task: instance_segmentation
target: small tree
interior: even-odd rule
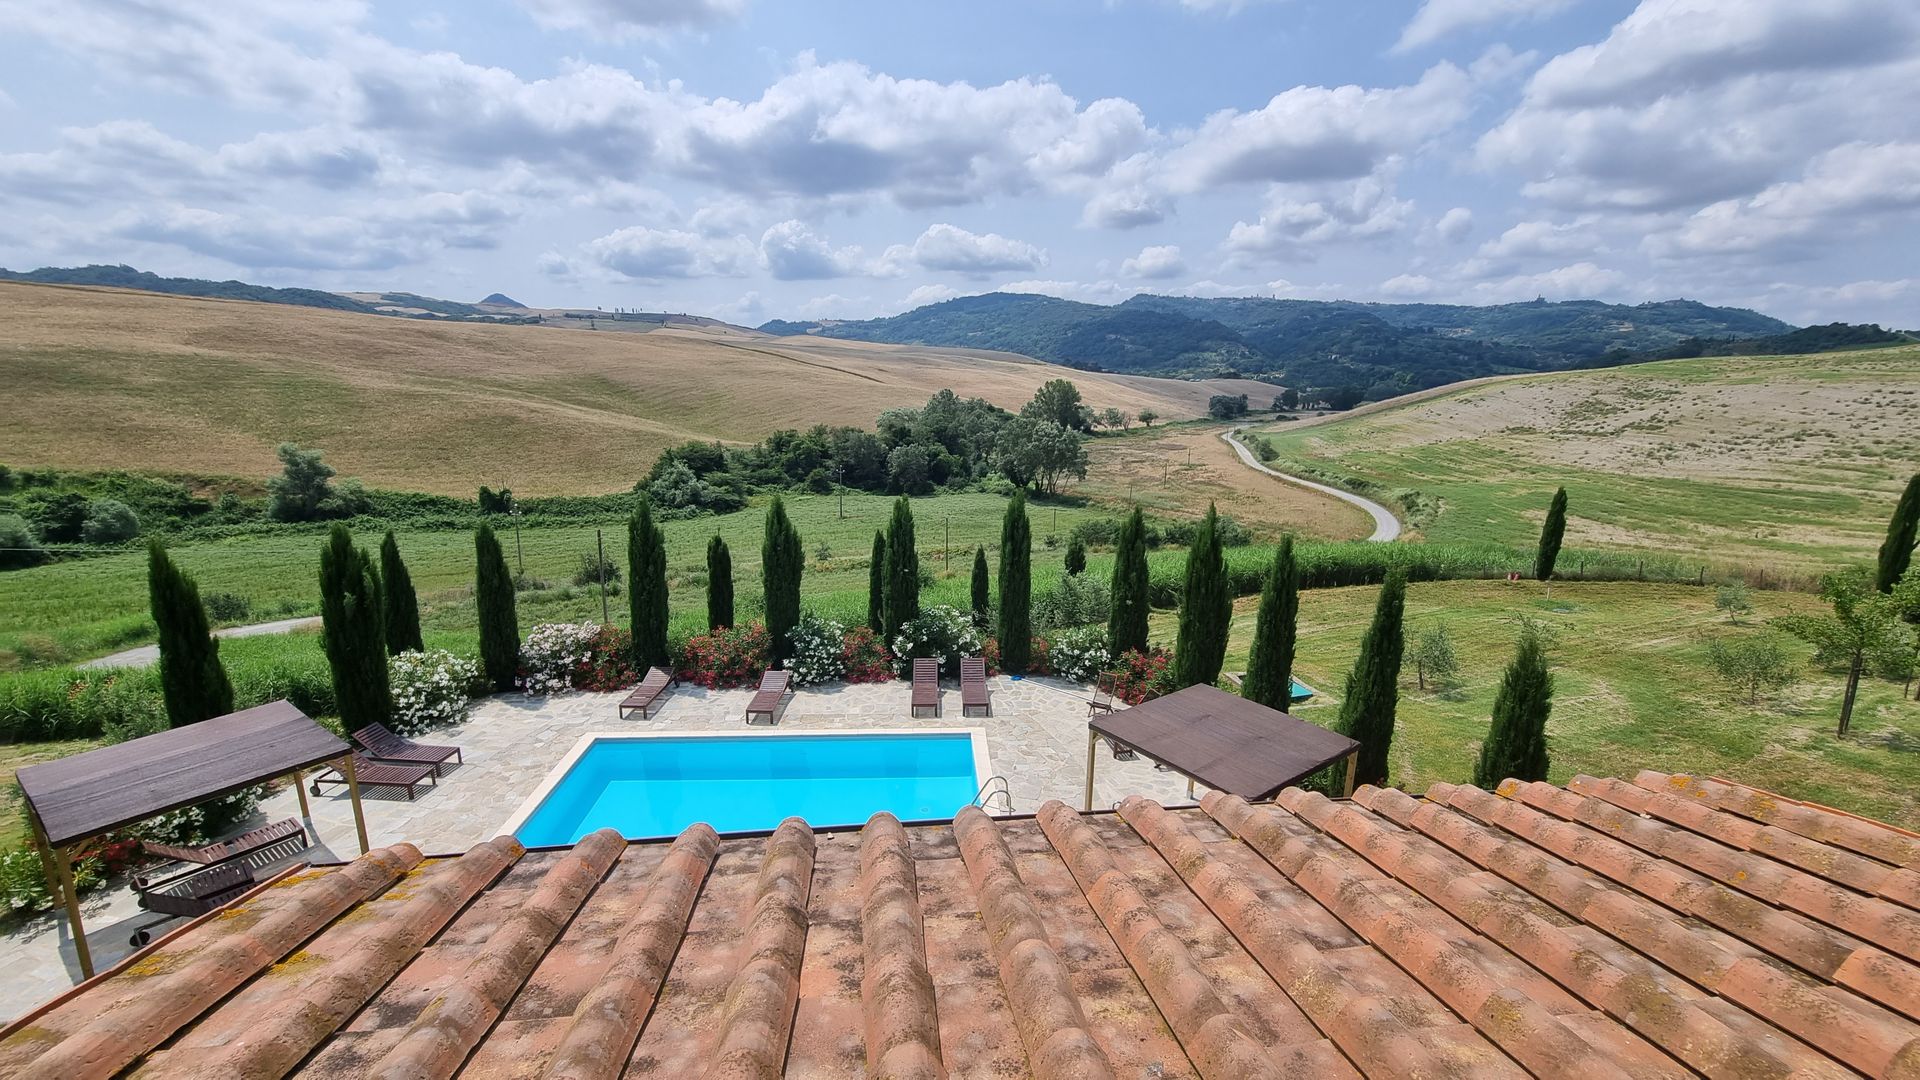
[[[792,655],[791,633],[799,618],[801,581],[804,570],[805,554],[802,539],[787,515],[782,499],[776,493],[768,510],[763,538],[762,571],[766,623],[775,662],[783,665]]]
[[[1232,613],[1232,592],[1218,531],[1218,514],[1212,503],[1194,536],[1187,555],[1184,589],[1179,615],[1179,627],[1174,659],[1178,686],[1215,683],[1224,659]]]
[[[407,651],[424,651],[424,643],[420,626],[417,596],[408,571],[397,545],[395,533],[391,530],[386,533],[381,546],[381,573],[385,643],[390,656]]]
[[[1362,639],[1359,654],[1348,677],[1336,729],[1361,743],[1355,766],[1355,783],[1384,784],[1388,775],[1397,706],[1399,676],[1404,650],[1403,621],[1406,586],[1405,571],[1396,569],[1388,574],[1379,595],[1371,624]]]
[[[1242,697],[1282,711],[1290,709],[1292,698],[1292,669],[1296,648],[1299,577],[1291,533],[1281,537],[1263,587],[1248,670],[1242,685]]]
[[[1068,379],[1053,379],[1042,385],[1031,400],[1021,409],[1021,416],[1039,420],[1050,421],[1071,430],[1086,431],[1091,427],[1091,412],[1084,404],[1078,388]]]
[[[1068,576],[1080,575],[1086,569],[1087,555],[1085,544],[1079,535],[1070,535],[1064,558],[1064,569]]]
[[[887,533],[886,590],[884,612],[884,638],[890,640],[899,633],[901,628],[919,614],[919,569],[914,522],[908,497],[902,496],[895,502]]]
[[[1429,680],[1437,687],[1447,684],[1458,674],[1459,666],[1451,638],[1444,625],[1435,625],[1424,630],[1416,641],[1411,655],[1415,663],[1419,690],[1427,690]]]
[[[1873,589],[1873,581],[1863,572],[1855,570],[1829,575],[1822,582],[1821,596],[1833,607],[1830,615],[1789,615],[1774,620],[1774,625],[1815,646],[1815,662],[1831,667],[1843,667],[1847,673],[1837,732],[1842,738],[1848,733],[1860,678],[1872,659],[1889,650],[1909,647],[1894,599]]]
[[[1100,415],[1102,425],[1110,429],[1125,430],[1130,418],[1126,413],[1115,407],[1104,408]]]
[[[1145,653],[1147,646],[1149,606],[1149,577],[1144,516],[1137,505],[1122,526],[1117,542],[1111,583],[1112,609],[1109,621],[1109,643],[1115,657],[1130,649]]]
[[[124,542],[138,536],[141,530],[137,515],[127,504],[117,499],[99,498],[90,501],[87,505],[86,517],[81,530],[81,540],[89,544],[111,544]]]
[[[885,601],[888,578],[887,567],[887,541],[884,531],[877,530],[874,539],[870,564],[868,606],[868,627],[877,634],[883,634],[885,627]]]
[[[1544,582],[1550,580],[1553,574],[1564,536],[1566,520],[1567,495],[1563,486],[1557,490],[1550,503],[1539,540],[1534,570],[1536,579]]]
[[[1475,786],[1491,789],[1507,778],[1525,781],[1545,781],[1549,765],[1546,729],[1551,712],[1553,683],[1546,659],[1544,641],[1531,623],[1523,626],[1514,657],[1505,672],[1494,703],[1492,723],[1475,769]]]
[[[1139,411],[1137,415],[1139,420],[1144,426],[1150,429],[1161,416],[1155,410],[1148,408]]]
[[[1739,616],[1750,613],[1754,610],[1749,591],[1744,583],[1735,582],[1722,585],[1716,590],[1714,603],[1717,610],[1726,612],[1730,622],[1739,622]]]
[[[1916,473],[1910,479],[1889,522],[1887,534],[1879,551],[1875,584],[1879,592],[1890,593],[1910,565],[1916,542],[1920,540],[1920,473]]]
[[[234,712],[233,689],[218,656],[218,640],[214,638],[194,580],[172,563],[163,544],[156,539],[149,544],[150,609],[157,630],[161,684],[170,727],[178,727]]]
[[[1737,638],[1712,640],[1708,647],[1709,662],[1720,679],[1735,694],[1744,697],[1749,705],[1757,704],[1763,694],[1780,692],[1797,680],[1797,672],[1786,650],[1769,635],[1756,634]]]
[[[1001,537],[999,581],[1000,597],[998,632],[1002,669],[1011,675],[1023,675],[1031,664],[1031,580],[1030,576],[1031,528],[1026,511],[1026,493],[1020,489],[1010,501],[1004,518]]]
[[[355,546],[347,526],[335,524],[321,553],[319,577],[323,624],[323,644],[330,670],[342,729],[351,732],[376,723],[389,723],[393,710],[385,637],[383,589],[370,555]]]
[[[715,534],[710,540],[707,550],[708,619],[710,631],[734,626],[734,585],[729,547],[721,536]]]
[[[479,624],[482,665],[488,683],[496,692],[511,690],[514,686],[519,660],[519,635],[514,584],[501,547],[490,526],[484,523],[475,532],[476,564],[475,597]]]
[[[650,499],[642,495],[630,516],[628,524],[629,596],[632,645],[636,667],[642,669],[670,666],[668,646],[668,594],[664,534],[654,520]]]
[[[970,597],[973,618],[976,626],[984,630],[988,622],[991,609],[990,581],[988,565],[983,546],[977,546],[971,570]]]
[[[276,453],[283,466],[282,474],[268,480],[269,516],[278,521],[308,521],[318,516],[322,505],[332,493],[330,482],[336,471],[322,460],[324,452],[318,449],[304,449],[292,443],[284,443],[277,446]]]

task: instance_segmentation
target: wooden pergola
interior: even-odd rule
[[[292,774],[304,821],[312,822],[301,773],[329,762],[341,771],[349,789],[361,854],[369,850],[367,832],[349,745],[284,699],[250,709],[18,770],[17,778],[25,796],[28,820],[56,903],[65,907],[83,977],[92,977],[93,967],[76,893],[70,849],[77,844],[140,821]]]
[[[1208,685],[1195,685],[1127,709],[1094,716],[1089,722],[1085,809],[1092,810],[1098,742],[1104,738],[1117,749],[1133,750],[1188,778],[1189,798],[1197,784],[1255,801],[1271,799],[1286,787],[1343,758],[1347,760],[1345,791],[1352,793],[1358,741]]]

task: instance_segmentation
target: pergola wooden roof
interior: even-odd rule
[[[29,820],[56,899],[67,909],[83,974],[91,977],[92,965],[73,884],[69,846],[129,825],[328,762],[337,762],[349,782],[361,852],[369,847],[348,744],[284,699],[239,712],[20,769],[16,775],[24,794]],[[307,817],[304,787],[300,791],[303,816]]]
[[[1339,760],[1349,760],[1349,790],[1353,757],[1360,745],[1355,740],[1209,685],[1195,685],[1124,710],[1094,716],[1089,722],[1089,745],[1085,808],[1091,811],[1097,741],[1104,737],[1114,745],[1137,751],[1200,785],[1253,801],[1270,800],[1286,787]]]

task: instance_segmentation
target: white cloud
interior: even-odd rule
[[[1331,243],[1377,238],[1400,230],[1412,209],[1412,202],[1396,198],[1389,187],[1379,179],[1368,177],[1339,189],[1318,192],[1309,197],[1299,197],[1287,189],[1275,189],[1257,223],[1235,222],[1226,239],[1227,250],[1241,254],[1298,255]]]
[[[1571,7],[1577,0],[1424,0],[1394,46],[1394,51],[1402,52],[1426,46],[1457,32],[1491,23],[1545,18]]]
[[[188,207],[133,211],[108,220],[108,234],[130,240],[167,244],[243,266],[311,270],[385,270],[416,260],[422,254],[417,240],[381,228],[362,219],[337,216],[280,215],[269,211],[239,215]]]
[[[1177,277],[1185,273],[1186,264],[1177,245],[1158,245],[1143,248],[1137,255],[1123,261],[1121,269],[1122,275],[1129,278],[1166,279]]]
[[[1133,295],[1132,291],[1112,281],[1085,282],[1043,279],[1031,279],[1003,284],[995,288],[997,292],[1038,294],[1089,303],[1112,304]]]
[[[992,233],[977,234],[950,224],[938,223],[928,227],[911,246],[895,245],[884,254],[882,263],[891,267],[910,262],[926,270],[955,272],[975,276],[1005,271],[1038,269],[1048,263],[1046,251],[1033,245]]]
[[[1470,209],[1463,207],[1453,207],[1446,211],[1434,224],[1434,231],[1444,242],[1457,243],[1465,239],[1472,232],[1474,220]]]
[[[1829,241],[1893,214],[1920,211],[1920,142],[1873,145],[1855,143],[1833,149],[1811,162],[1800,179],[1772,185],[1750,198],[1720,201],[1695,212],[1672,235],[1650,238],[1650,246],[1656,253],[1685,255],[1750,253],[1771,250],[1777,253],[1815,240]]]
[[[1482,244],[1478,254],[1489,259],[1516,259],[1558,256],[1593,251],[1596,245],[1586,226],[1578,223],[1562,224],[1539,220],[1517,223],[1497,237]]]
[[[956,298],[964,294],[961,291],[944,284],[930,283],[916,287],[901,300],[903,311]]]
[[[788,220],[769,227],[760,239],[759,250],[761,264],[778,280],[814,280],[854,276],[867,272],[859,247],[835,248],[799,220]]]
[[[739,275],[753,248],[741,239],[716,241],[690,232],[633,226],[615,231],[582,245],[582,254],[597,264],[629,278],[652,280]]]
[[[663,31],[702,27],[735,19],[745,10],[745,0],[519,0],[522,5],[542,27],[565,30],[578,29],[616,40],[635,36],[654,35]]]
[[[1419,274],[1400,274],[1386,280],[1379,287],[1379,292],[1383,295],[1395,298],[1420,299],[1432,296],[1438,291],[1439,286],[1430,276]]]
[[[1543,297],[1552,300],[1617,297],[1629,280],[1624,273],[1584,261],[1541,272],[1475,283],[1467,291],[1472,303],[1504,303]]]

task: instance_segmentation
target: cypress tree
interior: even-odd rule
[[[1557,489],[1551,501],[1542,529],[1537,549],[1534,575],[1537,580],[1546,581],[1552,577],[1561,547],[1566,525],[1567,493],[1562,487]]]
[[[1184,591],[1179,614],[1179,629],[1174,658],[1178,685],[1184,687],[1199,684],[1212,685],[1218,678],[1226,649],[1233,599],[1218,531],[1218,515],[1212,503],[1196,534],[1187,554]]]
[[[401,556],[394,531],[387,531],[381,546],[381,578],[384,602],[384,624],[386,645],[389,656],[408,651],[423,651],[424,645],[420,624],[417,598],[408,570]]]
[[[159,665],[163,695],[170,726],[178,727],[234,712],[233,689],[218,656],[218,640],[212,636],[209,622],[194,580],[172,563],[163,544],[157,538],[149,543],[149,584],[151,613],[158,632]]]
[[[1000,608],[997,628],[1002,670],[1011,675],[1024,675],[1031,663],[1030,572],[1031,546],[1031,526],[1026,511],[1026,492],[1021,488],[1010,501],[1003,521],[999,566]]]
[[[668,598],[664,534],[654,521],[649,498],[642,495],[628,522],[629,592],[631,629],[635,662],[640,669],[669,666],[667,641],[668,627]]]
[[[781,665],[792,656],[791,632],[799,619],[801,582],[805,555],[801,537],[789,519],[780,496],[775,494],[767,514],[763,542],[762,569],[766,622],[776,663]]]
[[[1907,570],[1920,535],[1920,472],[1911,477],[1889,523],[1886,537],[1879,551],[1876,585],[1879,592],[1889,593]]]
[[[1067,574],[1073,576],[1082,573],[1086,569],[1087,555],[1085,545],[1079,536],[1070,536],[1064,559],[1064,567]]]
[[[1299,577],[1291,533],[1280,540],[1263,589],[1248,669],[1242,688],[1242,697],[1285,712],[1291,705],[1291,673],[1296,647]]]
[[[899,633],[900,628],[919,614],[919,565],[917,555],[914,520],[908,498],[903,495],[895,502],[887,533],[886,582],[884,611],[885,637],[890,638]]]
[[[1537,629],[1530,625],[1523,629],[1513,658],[1505,672],[1493,706],[1492,724],[1476,767],[1474,785],[1491,789],[1507,778],[1525,781],[1545,781],[1549,764],[1546,729],[1552,706],[1553,679],[1548,669],[1543,642]]]
[[[710,629],[731,628],[734,624],[734,588],[730,549],[722,537],[717,534],[710,539],[707,552],[708,592],[708,620]]]
[[[876,634],[885,637],[885,598],[888,579],[887,564],[888,549],[886,535],[877,529],[874,539],[870,564],[867,626]]]
[[[512,690],[516,678],[519,655],[519,636],[514,586],[502,549],[490,526],[482,522],[475,534],[477,571],[475,593],[479,621],[481,656],[486,679],[495,691]]]
[[[1348,677],[1336,729],[1361,743],[1355,770],[1355,783],[1383,784],[1387,778],[1397,705],[1398,681],[1404,647],[1403,621],[1406,584],[1405,571],[1391,570],[1380,592],[1373,619],[1362,640],[1354,667]]]
[[[321,550],[319,579],[322,605],[323,644],[331,673],[337,708],[344,731],[355,731],[370,724],[389,722],[393,712],[385,638],[385,611],[381,583],[369,554],[355,546],[347,526],[337,523],[331,527],[326,545]]]
[[[1119,533],[1111,584],[1112,608],[1108,631],[1110,646],[1114,656],[1130,649],[1145,652],[1147,645],[1149,605],[1149,577],[1144,517],[1140,508],[1136,505]]]
[[[988,565],[983,546],[977,546],[971,573],[971,604],[975,626],[984,629],[987,625],[991,609],[990,583]]]

